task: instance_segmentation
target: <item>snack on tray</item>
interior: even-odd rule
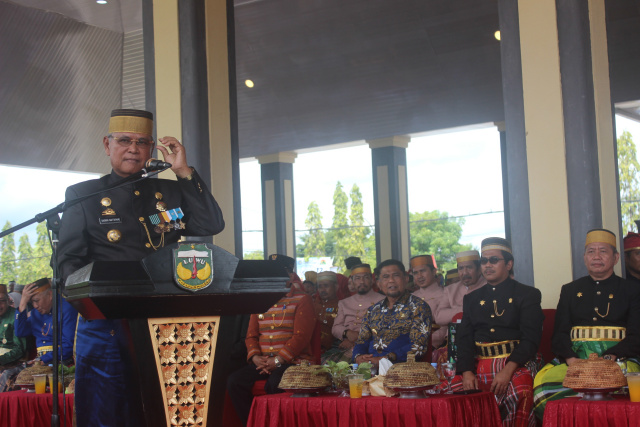
[[[323,388],[331,386],[332,383],[330,374],[324,370],[323,366],[317,365],[313,365],[309,366],[291,366],[285,371],[278,387],[285,390],[296,389],[300,389]]]
[[[623,387],[627,385],[626,379],[617,363],[613,361],[600,358],[596,353],[591,353],[588,359],[582,359],[577,361],[568,368],[567,373],[563,382],[564,387],[575,389],[606,389]]]

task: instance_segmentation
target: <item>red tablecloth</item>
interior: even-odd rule
[[[470,395],[443,395],[433,396],[423,399],[408,399],[377,397],[366,397],[359,399],[354,399],[332,395],[324,395],[308,398],[292,398],[290,393],[255,397],[247,426],[260,427],[351,427],[425,427],[429,426],[448,427],[479,426],[486,427],[501,426],[499,411],[493,393],[484,392]]]
[[[10,392],[0,393],[0,426],[31,427],[47,427],[51,426],[52,405],[53,397],[51,394],[43,394],[27,393],[23,391]],[[66,395],[66,425],[63,410],[62,394],[58,394],[59,408],[60,426],[66,426],[71,427],[73,406],[73,395]]]
[[[640,427],[640,403],[634,403],[630,402],[628,397],[624,396],[616,396],[615,400],[607,401],[584,401],[577,397],[567,398],[547,403],[544,415],[543,426],[548,427],[566,427],[570,426],[583,427],[595,426],[600,427],[609,426],[613,427],[622,426],[636,426]]]

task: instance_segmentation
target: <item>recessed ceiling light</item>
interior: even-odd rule
[[[254,82],[252,80],[248,79],[246,80],[245,81],[245,85],[249,88],[253,88],[254,86]]]
[[[101,4],[107,4],[107,0],[96,0],[96,3]]]
[[[499,30],[494,33],[494,38],[495,36],[496,40],[500,41],[501,39],[501,34]]]

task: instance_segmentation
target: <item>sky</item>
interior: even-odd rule
[[[475,177],[482,175],[488,179],[501,181],[501,163],[498,131],[493,125],[484,129],[448,133],[411,139],[407,151],[407,167],[409,212],[421,212],[433,210],[445,211],[450,215],[466,215],[493,211],[497,213],[466,218],[466,223],[463,229],[462,243],[472,243],[479,247],[480,241],[489,235],[504,236],[504,223],[501,185],[488,194],[460,190],[473,182]],[[318,204],[323,217],[323,227],[331,227],[333,212],[333,193],[339,180],[347,194],[356,183],[362,192],[365,224],[374,224],[371,150],[363,140],[360,146],[302,154],[297,157],[293,166],[295,216],[296,230],[305,230],[305,221],[309,204],[314,201]],[[262,230],[261,198],[260,187],[245,192],[245,183],[241,182],[243,210],[242,214],[243,230]],[[260,182],[260,167],[257,161],[240,163],[241,180]],[[243,237],[244,251],[262,250],[262,232],[244,232]]]
[[[433,210],[447,211],[449,215],[466,217],[461,241],[478,247],[484,237],[504,235],[502,187],[490,183],[500,183],[501,177],[499,135],[494,125],[484,128],[412,138],[407,151],[407,164],[409,207],[410,212]],[[333,195],[337,181],[341,182],[347,195],[354,183],[359,186],[363,196],[365,223],[374,224],[371,152],[363,140],[358,146],[299,154],[293,165],[295,214],[296,230],[303,230],[308,206],[313,201],[317,202],[323,216],[323,225],[330,228],[333,212]],[[75,183],[94,178],[99,175],[0,165],[0,200],[4,201],[0,214],[0,227],[8,220],[14,226],[63,202],[65,188]],[[257,161],[241,161],[240,168],[242,203],[243,243],[245,252],[263,249],[260,176],[260,167]],[[616,127],[618,136],[625,130],[631,131],[636,144],[640,144],[640,124],[616,115]],[[36,242],[35,224],[15,234],[16,243],[21,235],[26,232],[32,245]],[[486,184],[479,192],[472,188],[479,179]]]

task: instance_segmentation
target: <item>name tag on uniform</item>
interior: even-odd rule
[[[99,223],[102,225],[106,225],[120,223],[122,222],[120,217],[116,217],[112,218],[99,218]]]

